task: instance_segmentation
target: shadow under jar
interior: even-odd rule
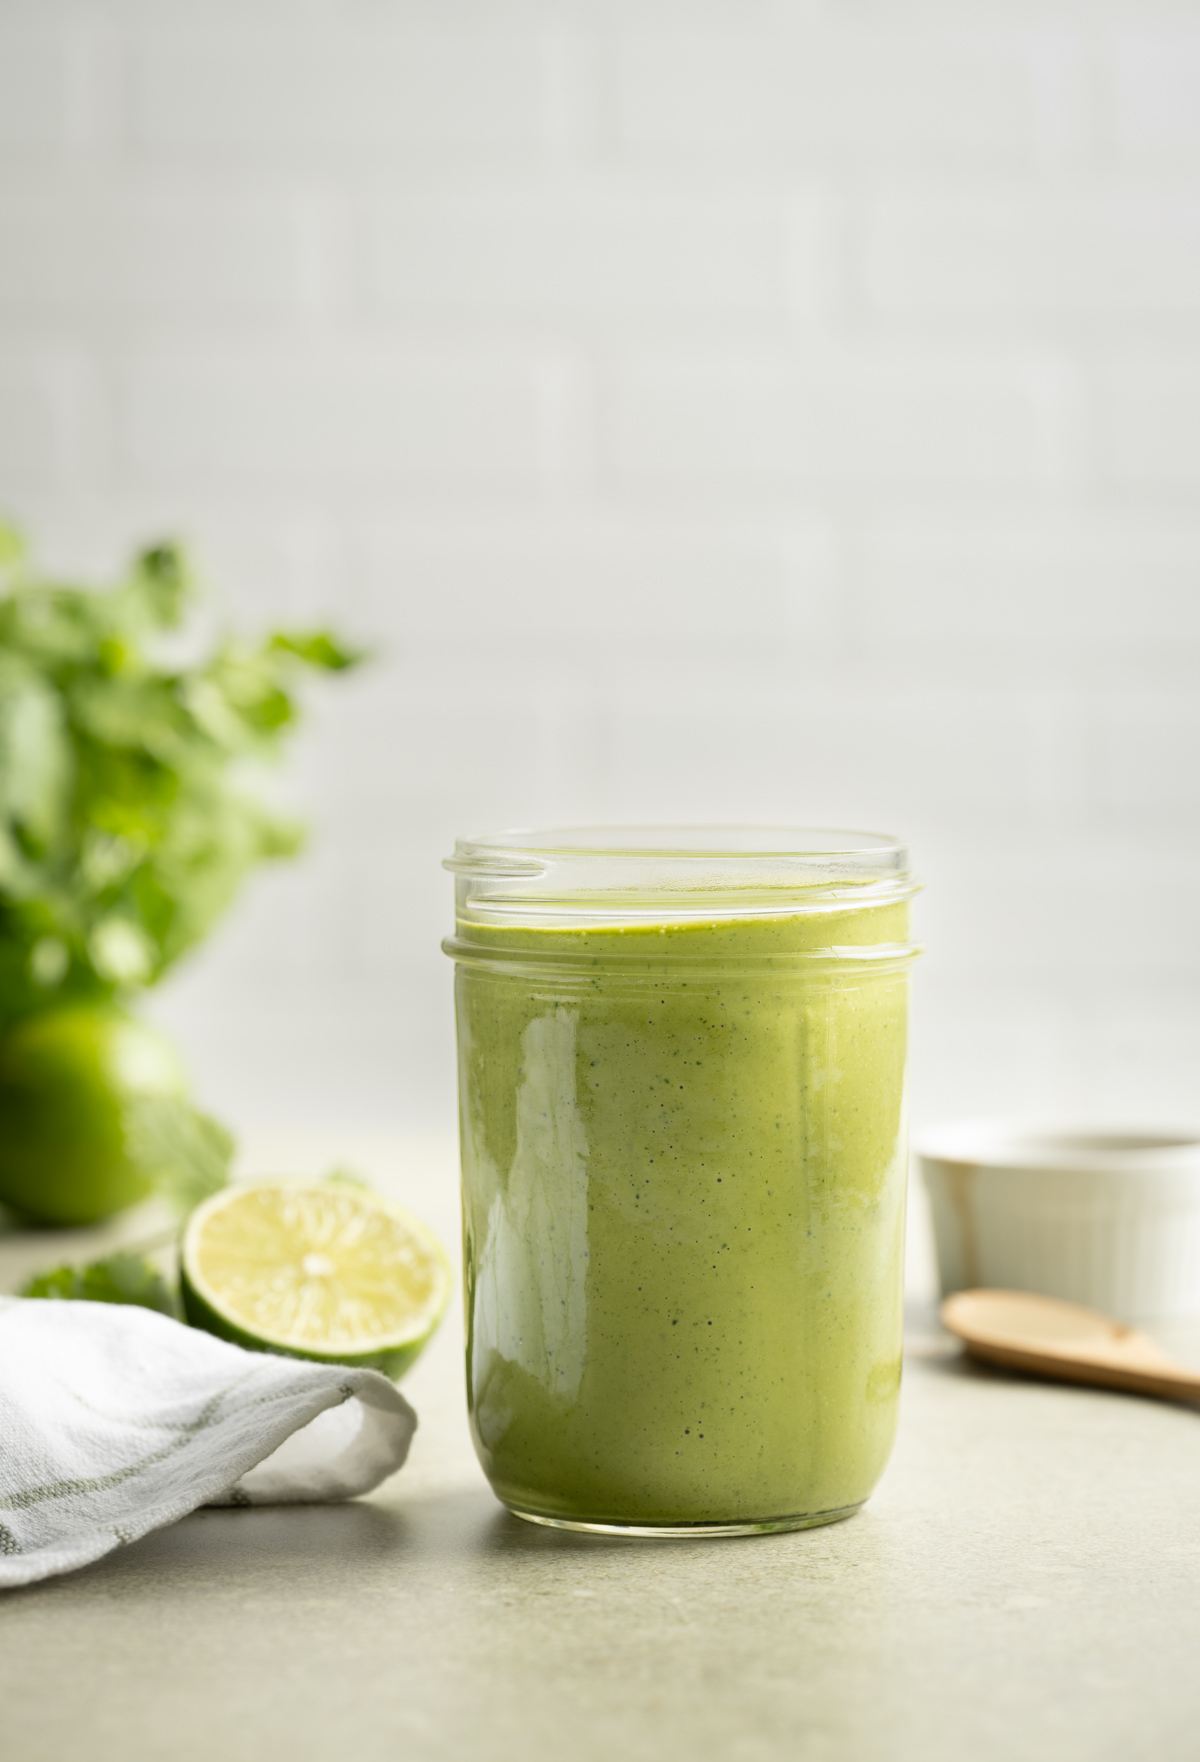
[[[497,1496],[517,1515],[547,1524],[639,1534],[739,1533],[814,1525],[847,1516],[870,1495],[894,1441],[900,1381],[906,1169],[905,1092],[909,900],[916,888],[902,844],[878,834],[769,828],[587,828],[499,834],[461,842],[447,865],[457,876],[456,978],[466,1286],[468,1398],[476,1449]]]

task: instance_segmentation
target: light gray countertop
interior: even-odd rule
[[[404,1385],[422,1419],[409,1466],[370,1498],[340,1507],[203,1511],[72,1576],[0,1595],[0,1753],[6,1762],[311,1762],[330,1757],[602,1762],[715,1758],[738,1762],[885,1762],[1193,1760],[1200,1752],[1200,1412],[1141,1399],[1028,1382],[968,1366],[934,1333],[914,1337],[907,1366],[900,1442],[878,1493],[856,1518],[815,1531],[733,1540],[648,1543],[576,1536],[523,1525],[496,1505],[471,1454],[463,1408],[457,1330],[448,1325]],[[31,1248],[0,1244],[0,1289]]]

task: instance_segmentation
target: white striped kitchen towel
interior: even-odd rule
[[[378,1372],[249,1352],[142,1307],[39,1299],[0,1299],[0,1587],[17,1586],[80,1567],[206,1504],[244,1505],[343,1500],[371,1490],[404,1463],[416,1424],[416,1414],[392,1384]]]

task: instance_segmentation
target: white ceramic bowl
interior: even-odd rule
[[[915,1146],[930,1199],[943,1296],[964,1288],[983,1287],[1034,1291],[1082,1303],[1129,1321],[1200,1315],[1200,1133],[1147,1130],[1081,1130],[1052,1125],[970,1121],[923,1133]]]

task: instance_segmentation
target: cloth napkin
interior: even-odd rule
[[[417,1421],[412,1409],[384,1375],[371,1371],[246,1351],[144,1308],[112,1304],[33,1299],[0,1299],[0,1587],[16,1586],[77,1568],[205,1504],[239,1505],[342,1500],[370,1491],[403,1464]]]

